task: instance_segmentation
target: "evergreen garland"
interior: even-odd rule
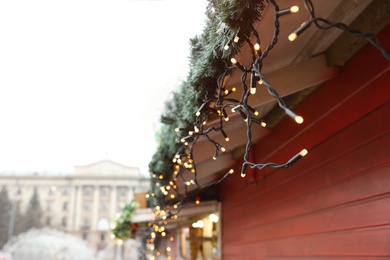
[[[161,121],[164,125],[160,136],[161,140],[156,152],[153,156],[149,166],[150,172],[156,176],[162,175],[162,178],[151,178],[152,193],[159,197],[160,191],[155,185],[157,181],[162,185],[166,185],[169,181],[173,171],[174,166],[172,159],[181,145],[179,133],[174,132],[175,128],[181,128],[190,129],[195,120],[195,113],[204,100],[214,95],[217,87],[217,79],[226,69],[229,63],[228,58],[233,54],[238,54],[246,39],[251,36],[254,23],[260,20],[260,12],[265,8],[265,1],[238,0],[209,0],[206,12],[207,20],[203,32],[200,36],[196,36],[190,40],[190,70],[186,80],[182,82],[177,91],[174,92],[172,100],[166,103],[163,115],[161,117]],[[231,41],[231,47],[228,51],[224,50],[225,45],[230,42],[235,35],[239,36],[241,40],[236,43]]]
[[[137,227],[137,226],[132,224],[131,220],[132,220],[133,215],[134,211],[138,208],[134,205],[134,201],[132,201],[124,206],[120,216],[115,221],[111,231],[115,239],[125,240],[131,236],[132,232],[136,231]]]

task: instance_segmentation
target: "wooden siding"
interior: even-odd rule
[[[288,169],[255,171],[247,178],[240,178],[241,162],[236,165],[236,173],[222,184],[222,245],[223,259],[318,259],[346,259],[350,258],[369,259],[377,257],[390,258],[390,64],[372,46],[366,46],[346,64],[339,76],[320,87],[294,110],[306,119],[303,125],[294,125],[291,119],[287,118],[265,139],[254,146],[252,156],[256,162],[266,162],[270,161],[282,163],[305,147],[309,150],[309,154]],[[379,34],[386,48],[390,50],[390,25]]]

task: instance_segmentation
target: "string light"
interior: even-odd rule
[[[252,148],[252,123],[258,124],[262,127],[268,126],[262,119],[258,111],[250,106],[251,95],[255,95],[260,86],[268,91],[268,94],[276,99],[278,107],[298,124],[302,124],[305,119],[288,108],[283,100],[262,72],[263,61],[278,41],[280,20],[282,16],[299,12],[299,6],[294,6],[281,10],[274,0],[268,0],[274,11],[274,35],[268,46],[264,46],[255,28],[251,27],[253,39],[242,34],[238,36],[240,29],[227,28],[230,39],[224,46],[226,57],[230,56],[230,63],[226,60],[226,69],[220,76],[217,81],[215,93],[206,91],[203,102],[196,111],[193,125],[183,128],[174,128],[176,139],[180,142],[178,151],[172,159],[173,169],[170,176],[152,173],[152,178],[161,180],[161,184],[156,181],[156,186],[160,185],[162,189],[157,189],[156,193],[145,194],[145,198],[153,198],[156,204],[155,211],[156,218],[155,223],[161,223],[150,228],[157,231],[151,238],[156,238],[158,234],[162,236],[168,235],[161,225],[168,223],[170,219],[177,219],[181,209],[189,203],[200,204],[200,199],[191,200],[188,195],[189,186],[193,185],[197,188],[204,189],[220,183],[233,174],[234,170],[230,169],[218,179],[206,184],[199,183],[197,166],[193,154],[194,148],[199,140],[204,139],[212,144],[215,150],[210,153],[216,161],[219,155],[227,150],[217,141],[222,136],[227,143],[230,139],[227,134],[225,125],[229,120],[230,111],[241,116],[245,123],[247,139],[241,170],[241,176],[246,177],[248,168],[261,170],[265,168],[285,168],[289,167],[308,154],[307,150],[303,149],[284,163],[280,164],[271,162],[258,163],[249,161],[249,153]],[[302,0],[310,15],[309,20],[303,23],[292,33],[288,37],[289,41],[294,41],[311,26],[326,30],[332,28],[341,29],[359,37],[363,37],[379,50],[390,61],[390,53],[381,46],[375,35],[368,33],[363,33],[349,28],[345,25],[340,23],[332,23],[324,19],[315,16],[313,3],[309,0]],[[241,44],[247,43],[252,54],[250,64],[242,64],[237,60],[239,56],[231,50]],[[236,69],[241,75],[241,86],[237,85],[229,90],[225,85],[226,80]],[[228,97],[238,89],[242,92],[236,96],[241,96],[241,100]],[[192,177],[184,177],[185,172],[190,173]],[[211,127],[206,127],[209,121],[213,122]],[[220,135],[212,135],[212,133],[220,131]],[[178,182],[184,184],[179,186]],[[161,195],[170,195],[165,197]],[[179,191],[178,186],[182,189]],[[248,87],[249,78],[250,82]]]

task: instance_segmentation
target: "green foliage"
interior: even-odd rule
[[[39,199],[39,196],[36,188],[35,188],[32,196],[28,205],[26,213],[27,219],[27,224],[26,228],[27,230],[34,227],[35,228],[40,228],[43,226],[41,222],[42,217],[43,213],[41,207]]]
[[[0,243],[0,249],[2,248],[7,241],[8,235],[8,230],[10,221],[11,213],[11,202],[8,195],[8,191],[6,187],[4,186],[3,186],[0,192]]]
[[[245,42],[245,38],[249,38],[252,32],[253,24],[260,19],[260,12],[265,6],[264,1],[240,0],[209,0],[206,12],[207,20],[203,32],[200,36],[196,36],[190,40],[190,55],[189,60],[190,66],[190,70],[186,80],[182,82],[177,91],[174,92],[172,100],[166,103],[164,112],[161,117],[161,121],[164,125],[160,137],[160,144],[149,165],[150,172],[158,175],[162,174],[164,176],[163,181],[168,182],[173,171],[173,164],[172,159],[180,146],[180,133],[176,133],[173,129],[178,128],[192,129],[195,118],[195,113],[204,100],[209,98],[215,95],[218,77],[225,71],[229,63],[229,58],[233,55],[239,53],[240,49]],[[224,50],[224,47],[237,33],[241,40],[237,43],[233,42],[228,51]],[[152,178],[151,184],[152,188],[152,193],[155,189],[155,184],[156,180]]]
[[[124,206],[120,216],[116,219],[115,223],[115,227],[112,230],[112,234],[118,239],[125,240],[131,236],[132,231],[135,227],[131,222],[133,215],[134,211],[138,208],[137,207],[134,203],[134,201],[132,201]]]

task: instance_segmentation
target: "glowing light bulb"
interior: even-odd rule
[[[250,88],[250,92],[251,94],[255,94],[256,92],[256,88]]]
[[[294,32],[292,33],[288,36],[288,39],[291,41],[293,41],[299,36]]]
[[[230,48],[228,44],[227,43],[224,47],[224,50],[228,50]]]
[[[179,128],[175,128],[175,132],[179,132],[181,130]]]
[[[245,177],[246,175],[246,173],[241,173],[241,177]]]
[[[236,88],[234,86],[231,91],[234,92],[236,91]]]
[[[297,13],[299,11],[299,7],[297,6],[292,6],[290,9],[290,13]]]
[[[295,123],[302,124],[304,120],[303,117],[299,116],[297,116],[293,119],[297,122]]]
[[[265,122],[261,122],[261,126],[264,127],[266,127],[266,123]]]
[[[167,246],[166,251],[170,252],[172,250],[170,249],[172,248],[168,247]]]
[[[232,170],[231,168],[229,171],[230,174],[233,174],[234,172],[233,168]]]
[[[148,198],[151,196],[148,194],[146,194],[145,197]]]
[[[217,159],[216,156],[213,156],[212,159],[215,160]]]
[[[236,63],[237,65],[237,60],[236,59],[232,57],[230,61],[231,61],[231,63],[235,65]]]
[[[306,155],[307,155],[308,151],[305,149],[304,149],[299,153],[302,157]]]
[[[236,43],[239,41],[239,37],[237,36],[235,36],[233,41]]]
[[[223,147],[221,147],[221,151],[224,152],[227,150]]]
[[[258,110],[257,112],[256,110],[254,113],[255,116],[258,116],[259,114]]]
[[[302,33],[310,26],[311,22],[307,21],[303,23],[302,22],[301,26],[288,36],[288,39],[291,41],[293,41]]]
[[[173,199],[176,197],[174,196],[176,195],[172,194],[169,196]]]
[[[226,137],[225,140],[227,142],[230,140],[229,137]]]
[[[196,116],[199,116],[200,115],[200,111],[197,111],[196,114]]]
[[[256,43],[254,46],[254,49],[257,51],[261,50],[260,49],[260,44]]]

